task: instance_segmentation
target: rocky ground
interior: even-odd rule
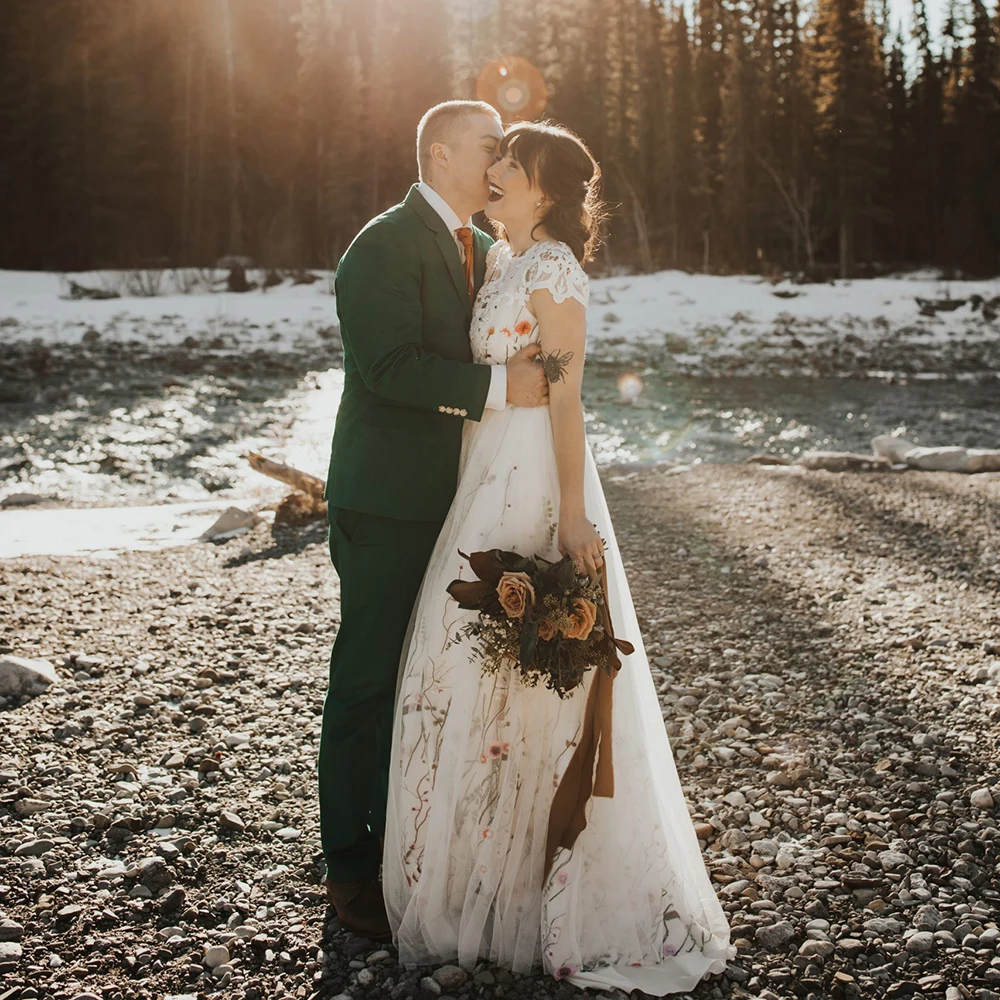
[[[692,993],[695,998],[1000,998],[997,723],[1000,718],[1000,477],[905,473],[850,476],[737,466],[703,466],[689,472],[608,476],[607,489],[681,775],[739,953],[727,972]],[[337,627],[337,582],[328,561],[322,524],[284,533],[261,524],[251,535],[217,544],[130,555],[104,562],[45,557],[0,562],[0,652],[52,660],[61,678],[47,693],[0,706],[0,1000],[233,996],[244,998],[569,998],[574,987],[491,967],[403,970],[389,949],[347,935],[323,905],[314,772],[328,648]]]

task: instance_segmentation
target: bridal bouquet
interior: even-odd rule
[[[456,639],[475,638],[477,653],[482,657],[484,674],[496,672],[504,665],[517,665],[526,684],[533,686],[540,682],[563,698],[579,685],[590,666],[601,667],[611,678],[620,665],[617,653],[632,654],[634,646],[614,637],[608,607],[605,570],[598,581],[579,575],[569,555],[554,563],[537,556],[532,558],[497,549],[464,555],[478,580],[454,580],[446,590],[461,608],[479,612],[478,619],[460,629]]]

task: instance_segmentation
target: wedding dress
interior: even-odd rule
[[[614,797],[589,799],[586,826],[571,849],[560,848],[544,882],[546,835],[551,799],[578,739],[593,668],[565,700],[544,687],[526,687],[516,669],[484,676],[469,641],[455,635],[476,613],[461,610],[445,591],[451,580],[474,577],[461,553],[498,548],[557,560],[558,475],[548,408],[507,407],[465,425],[458,491],[431,558],[411,620],[400,671],[395,709],[383,868],[383,890],[390,923],[403,965],[453,961],[470,968],[481,957],[523,974],[538,968],[581,987],[636,989],[655,995],[691,990],[706,974],[721,972],[732,955],[726,918],[709,881],[673,759],[598,472],[588,446],[585,475],[585,509],[606,542],[609,604],[616,635],[635,644],[612,683]],[[566,244],[545,240],[517,255],[502,241],[490,248],[485,283],[476,301],[470,336],[476,362],[500,364],[540,336],[528,299],[533,290],[547,288],[558,303],[571,296],[587,305],[588,279]]]

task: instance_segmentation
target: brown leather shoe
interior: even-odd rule
[[[348,882],[333,882],[325,880],[328,902],[334,907],[343,926],[348,930],[358,935],[374,940],[386,940],[391,938],[391,930],[386,913],[381,887],[376,880],[364,880]]]

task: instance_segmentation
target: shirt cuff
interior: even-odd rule
[[[492,365],[491,370],[491,381],[485,406],[487,409],[502,410],[506,407],[507,379],[506,368],[502,365]]]

